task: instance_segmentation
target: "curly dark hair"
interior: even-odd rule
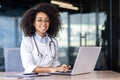
[[[33,36],[36,31],[34,25],[33,27],[33,23],[35,19],[36,15],[38,12],[42,12],[46,13],[49,17],[50,21],[49,30],[48,28],[47,32],[50,37],[56,37],[58,32],[61,28],[60,14],[59,13],[58,9],[56,7],[49,3],[43,3],[39,4],[36,6],[32,8],[31,8],[24,13],[22,17],[22,19],[20,25],[21,29],[23,32],[25,36],[29,36],[29,37]]]

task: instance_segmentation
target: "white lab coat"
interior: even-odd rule
[[[51,45],[52,51],[52,53],[50,49],[49,43],[51,40],[49,36],[48,39],[48,43],[46,44],[44,44],[39,41],[38,42],[36,38],[36,42],[39,50],[43,55],[43,57],[38,56],[38,52],[34,41],[33,37],[24,37],[24,35],[21,43],[21,45],[20,50],[22,62],[24,68],[26,73],[29,73],[33,71],[37,66],[46,67],[53,66],[51,67],[59,66],[60,64],[60,62],[59,62],[57,53],[55,54],[54,51],[55,50],[57,51],[58,46],[57,41],[54,37],[54,40],[52,37],[53,42],[55,43],[56,47],[54,48],[53,44]],[[53,58],[54,57],[56,58]]]

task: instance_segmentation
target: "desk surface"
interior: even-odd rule
[[[18,78],[13,79],[9,79],[10,80],[120,80],[120,73],[112,71],[94,71],[94,72],[87,74],[77,75],[73,76],[63,75],[52,75],[48,76],[36,77],[31,77],[28,79],[27,78],[25,79],[26,78],[22,79],[16,79]],[[9,73],[5,72],[0,72],[0,76],[14,75],[19,73],[13,72],[7,72]],[[0,80],[9,80],[7,79],[9,78],[0,78]]]

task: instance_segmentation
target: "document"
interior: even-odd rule
[[[35,77],[46,76],[50,76],[50,74],[48,73],[24,73],[20,75],[22,76]]]
[[[12,75],[6,76],[8,75],[4,76],[0,76],[0,80],[11,80],[24,79],[31,80],[35,77],[49,76],[51,75],[47,73],[37,73],[39,74],[33,73],[21,73],[19,74]]]

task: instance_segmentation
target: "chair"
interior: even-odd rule
[[[4,48],[4,53],[5,67],[5,72],[20,72],[24,71],[22,64],[21,58],[20,55],[20,49],[18,48]]]

